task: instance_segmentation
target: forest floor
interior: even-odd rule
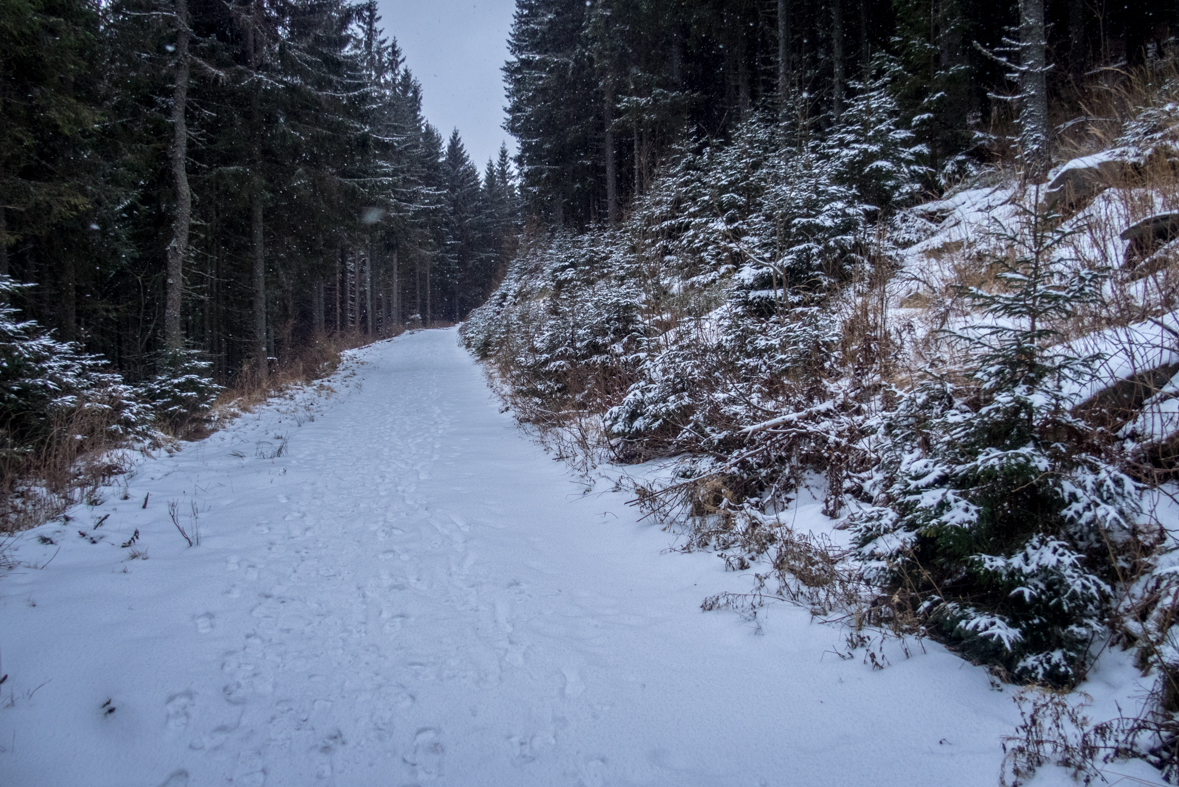
[[[934,643],[884,644],[877,670],[859,649],[848,654],[845,628],[812,622],[809,612],[783,604],[765,609],[757,626],[729,612],[701,613],[704,596],[749,589],[749,576],[731,572],[712,553],[669,555],[678,538],[645,520],[604,472],[596,482],[578,478],[526,437],[493,398],[479,368],[449,330],[416,332],[350,353],[336,376],[263,405],[207,439],[139,461],[118,487],[6,545],[10,569],[0,580],[0,786],[145,785],[608,785],[996,785],[1003,757],[1000,742],[1019,722],[1014,691]],[[796,503],[796,527],[832,527],[806,495]],[[1140,763],[1111,765],[1110,781],[1155,772]],[[1034,784],[1068,784],[1065,771],[1048,770]],[[1110,683],[1135,674],[1111,655]],[[1134,688],[1119,683],[1108,688],[1123,697]]]

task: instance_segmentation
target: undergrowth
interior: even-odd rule
[[[0,534],[12,534],[40,524],[74,504],[98,497],[98,490],[129,469],[136,451],[147,451],[182,440],[197,440],[277,393],[293,386],[330,376],[339,366],[342,352],[371,341],[358,331],[318,336],[263,374],[246,368],[225,388],[210,379],[209,365],[193,352],[164,353],[156,362],[157,374],[134,386],[107,368],[101,358],[85,354],[76,344],[57,341],[33,321],[25,321],[3,300],[18,284],[0,276]],[[5,551],[0,541],[0,562]]]
[[[1065,157],[1114,149],[1113,164],[1055,189],[1020,183],[1010,162],[1000,163],[922,203],[915,186],[925,176],[888,99],[888,77],[860,87],[852,121],[820,134],[802,113],[781,123],[754,116],[724,144],[698,140],[680,146],[619,228],[528,233],[501,286],[461,329],[464,341],[485,363],[506,405],[562,457],[581,464],[664,462],[660,481],[635,484],[636,502],[649,517],[680,533],[683,550],[712,550],[733,571],[749,571],[751,590],[708,597],[704,609],[732,609],[756,622],[766,602],[790,602],[848,628],[848,646],[875,667],[885,662],[880,640],[935,638],[1003,680],[1065,690],[1079,682],[1104,647],[1133,647],[1158,684],[1137,713],[1092,726],[1060,690],[1019,695],[1025,722],[1007,744],[1006,782],[1019,784],[1044,763],[1064,764],[1090,780],[1102,758],[1144,756],[1170,780],[1179,777],[1179,646],[1171,644],[1179,593],[1171,579],[1174,536],[1159,519],[1156,494],[1174,480],[1179,456],[1179,390],[1173,380],[1179,360],[1179,239],[1129,247],[1122,232],[1155,214],[1179,210],[1179,76],[1171,60],[1136,73],[1097,73],[1084,118],[1061,127],[1060,149]],[[788,525],[784,516],[804,484],[820,487],[824,513],[855,536],[852,550]],[[883,161],[888,180],[865,180],[864,160]]]

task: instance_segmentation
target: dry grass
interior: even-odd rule
[[[117,424],[110,410],[83,405],[67,411],[54,413],[50,419],[50,434],[38,447],[9,458],[0,477],[0,533],[13,533],[26,529],[57,515],[77,502],[99,503],[99,488],[126,471],[129,458],[112,451],[125,445],[125,438],[115,428]]]
[[[317,335],[279,364],[272,367],[264,377],[252,366],[244,367],[230,385],[222,392],[213,408],[216,414],[249,409],[265,402],[271,397],[292,387],[327,377],[334,373],[340,364],[342,353],[371,343],[374,339],[356,329],[334,333]],[[390,335],[400,335],[400,330]]]
[[[50,436],[35,450],[8,456],[0,470],[0,536],[35,527],[80,502],[100,503],[100,489],[128,470],[132,454],[117,449],[151,450],[179,439],[199,440],[229,422],[238,413],[252,409],[283,390],[330,376],[339,366],[342,352],[371,342],[360,331],[319,336],[270,371],[265,379],[253,371],[243,371],[219,397],[206,424],[189,429],[181,436],[157,430],[151,439],[132,444],[116,427],[110,410],[85,405],[53,416]]]
[[[1179,52],[1171,52],[1170,57],[1161,59],[1150,66],[1131,69],[1117,67],[1103,68],[1093,73],[1079,103],[1081,114],[1062,123],[1057,142],[1059,153],[1065,158],[1088,155],[1109,148],[1120,135],[1127,121],[1135,117],[1144,109],[1161,107],[1176,98],[1171,92],[1179,82]]]

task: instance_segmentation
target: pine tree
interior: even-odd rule
[[[468,156],[456,128],[449,139],[443,163],[446,191],[445,229],[446,245],[440,257],[439,279],[449,280],[449,311],[456,323],[461,320],[469,310],[483,301],[488,293],[494,258],[489,251],[487,236],[491,228],[491,218],[478,173]]]
[[[532,212],[549,217],[557,226],[573,220],[581,224],[592,218],[589,208],[596,166],[587,156],[587,151],[598,150],[604,100],[597,95],[598,82],[589,53],[582,44],[587,4],[582,0],[518,0],[509,46],[511,58],[504,67],[508,99],[506,129],[519,140],[521,191]]]
[[[1108,601],[1118,549],[1136,528],[1140,502],[1137,485],[1110,462],[1102,434],[1071,413],[1070,387],[1089,377],[1101,358],[1061,347],[1056,325],[1099,297],[1098,273],[1070,269],[1063,255],[1068,233],[1055,228],[1059,218],[1025,208],[1018,229],[996,231],[1014,257],[991,260],[1001,271],[1001,287],[993,291],[973,289],[966,293],[976,308],[979,322],[946,335],[963,357],[909,392],[878,425],[886,455],[864,491],[877,503],[853,520],[861,554],[872,577],[901,595],[912,594],[912,604],[936,634],[976,660],[1001,666],[1016,680],[1068,687],[1083,679]]]
[[[76,336],[78,272],[81,265],[81,244],[67,243],[84,237],[94,196],[99,189],[97,163],[86,155],[90,132],[96,122],[96,75],[88,67],[94,59],[98,27],[97,7],[83,0],[21,0],[0,5],[0,276],[12,272],[22,279],[41,280],[54,286],[47,292],[14,293],[37,313],[52,317],[67,340]],[[21,240],[24,252],[15,260],[8,249]]]
[[[973,71],[970,45],[979,35],[960,0],[894,0],[897,16],[896,55],[902,68],[895,72],[900,76],[895,85],[905,119],[910,122],[920,141],[928,147],[934,172],[941,170],[948,161],[971,144],[970,130],[964,122],[975,109],[971,86]]]
[[[844,113],[819,146],[819,155],[832,165],[834,180],[855,189],[858,201],[877,214],[912,201],[919,193],[924,171],[922,159],[926,158],[927,149],[916,142],[915,135],[901,125],[897,105],[891,93],[894,71],[881,61],[882,74],[865,83],[853,82],[848,85],[854,92]]]

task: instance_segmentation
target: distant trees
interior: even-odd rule
[[[582,228],[596,222],[617,223],[621,212],[647,189],[659,165],[682,137],[725,139],[754,111],[804,113],[821,135],[837,124],[884,59],[896,65],[891,91],[903,123],[927,149],[928,187],[956,177],[995,154],[987,140],[1008,129],[1013,117],[995,95],[1013,93],[1008,67],[990,55],[1010,41],[1017,43],[1020,93],[1041,98],[1025,105],[1021,128],[1029,129],[1032,116],[1043,118],[1019,140],[1029,151],[1042,150],[1047,137],[1046,96],[1075,97],[1080,76],[1099,63],[1144,62],[1179,26],[1179,8],[1174,4],[1129,3],[1099,6],[1079,2],[1010,0],[988,5],[953,0],[780,0],[776,3],[725,0],[518,0],[505,75],[508,83],[508,129],[519,139],[521,183],[527,210],[551,224]],[[1046,68],[1050,51],[1059,67]]]
[[[488,293],[518,224],[515,172],[505,154],[484,180],[467,157],[457,133],[447,146],[421,115],[421,90],[395,44],[383,37],[375,1],[323,0],[16,0],[0,5],[0,273],[36,286],[10,289],[5,296],[13,307],[107,359],[134,380],[151,378],[187,350],[200,350],[223,381],[249,365],[264,374],[268,358],[284,358],[320,331],[352,330],[381,336],[416,312],[433,319],[460,319]]]

